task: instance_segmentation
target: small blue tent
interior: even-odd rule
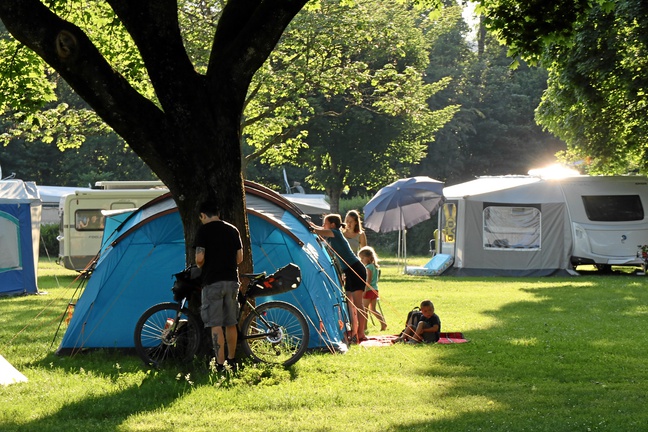
[[[2,180],[0,184],[0,295],[11,295],[37,293],[37,277],[41,212],[42,206],[36,185],[32,182],[24,182],[20,180]]]
[[[132,348],[134,327],[141,314],[153,304],[172,300],[172,275],[185,267],[185,249],[183,227],[173,199],[168,194],[153,200],[132,214],[115,230],[106,230],[103,250],[87,285],[77,303],[71,320],[57,352],[62,355],[89,348]],[[257,184],[246,182],[246,197],[255,272],[265,271],[271,273],[292,261],[302,269],[302,284],[298,289],[275,297],[293,304],[305,313],[311,329],[308,348],[325,348],[340,351],[345,351],[344,334],[348,320],[338,277],[330,258],[308,229],[298,209],[279,195]],[[262,303],[270,297],[256,299]]]

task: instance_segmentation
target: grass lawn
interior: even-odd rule
[[[382,303],[391,334],[400,331],[407,312],[425,298],[433,300],[445,331],[461,331],[471,341],[467,344],[414,346],[402,345],[379,348],[352,347],[347,354],[309,353],[290,369],[249,366],[236,378],[224,382],[201,368],[154,371],[145,369],[138,358],[108,351],[64,357],[53,354],[66,326],[54,337],[67,303],[78,285],[74,274],[42,261],[38,287],[48,295],[0,298],[0,353],[30,380],[0,388],[0,431],[236,431],[639,431],[648,427],[646,353],[648,342],[648,278],[628,274],[596,275],[566,278],[436,278],[402,275],[393,261],[384,260],[380,288]],[[378,334],[378,326],[370,328],[370,334]]]

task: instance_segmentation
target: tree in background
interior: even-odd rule
[[[446,85],[447,79],[426,85],[422,79],[428,52],[437,22],[426,18],[430,11],[416,9],[409,4],[364,0],[349,5],[343,2],[323,1],[303,11],[293,22],[273,55],[255,78],[254,95],[246,109],[245,143],[255,150],[247,157],[250,161],[259,156],[271,165],[296,164],[307,169],[306,181],[313,187],[325,191],[330,198],[332,209],[336,212],[341,191],[350,185],[372,188],[381,186],[404,173],[423,156],[426,142],[452,115],[457,107],[446,106],[433,111],[428,108],[427,99]]]
[[[549,69],[548,88],[538,112],[539,122],[549,130],[566,141],[570,149],[565,154],[565,160],[585,162],[580,166],[592,165],[584,169],[594,173],[623,173],[638,169],[645,172],[647,167],[646,146],[647,119],[645,115],[647,78],[644,72],[648,55],[648,4],[639,0],[606,1],[570,0],[543,3],[501,0],[481,0],[482,10],[486,17],[487,24],[509,47],[511,52],[540,63]]]
[[[455,20],[452,29],[443,35],[444,43],[436,45],[441,49],[432,50],[427,75],[433,79],[441,72],[454,78],[449,87],[433,98],[433,106],[450,103],[461,104],[461,109],[449,123],[438,133],[434,142],[430,143],[427,158],[414,170],[416,174],[429,176],[454,184],[484,175],[526,174],[529,169],[553,162],[555,152],[564,148],[564,144],[535,124],[534,112],[546,87],[546,73],[544,69],[529,66],[521,60],[515,69],[510,68],[512,60],[506,56],[506,48],[484,32],[482,27],[477,31],[478,41],[466,39],[468,29],[462,18],[455,12]]]
[[[586,171],[594,174],[609,173],[626,173],[640,170],[646,173],[647,163],[646,142],[648,138],[648,123],[646,119],[648,78],[644,72],[648,66],[648,6],[643,2],[634,0],[617,2],[613,4],[595,4],[582,21],[575,24],[574,33],[569,44],[551,46],[542,58],[542,62],[548,65],[550,72],[548,89],[538,110],[538,122],[569,143],[570,151],[565,154],[565,159],[572,162],[586,162],[579,165]]]

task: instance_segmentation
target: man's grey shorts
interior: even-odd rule
[[[239,287],[239,282],[235,281],[220,281],[203,287],[201,294],[202,305],[201,306],[201,317],[204,323],[205,327],[232,326],[237,324],[238,308],[237,298]]]

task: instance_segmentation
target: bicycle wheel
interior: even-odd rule
[[[185,308],[179,311],[180,304],[170,302],[157,304],[145,311],[136,324],[134,334],[134,340],[136,351],[146,365],[158,367],[165,363],[169,363],[173,361],[186,363],[192,361],[199,348],[201,335],[201,327],[199,321]]]
[[[309,329],[305,317],[296,307],[284,302],[272,301],[259,306],[247,316],[242,325],[241,330],[242,336],[241,341],[244,352],[255,361],[290,366],[299,360],[307,349],[309,337]]]

